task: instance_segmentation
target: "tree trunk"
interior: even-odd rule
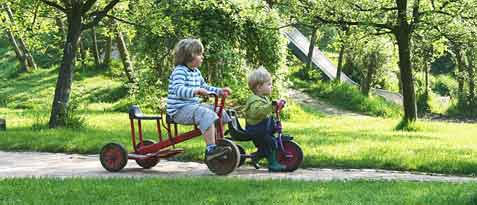
[[[403,92],[404,118],[405,121],[415,121],[417,118],[417,110],[415,94],[411,62],[410,61],[410,27],[407,21],[407,0],[396,0],[397,5],[398,9],[398,20],[399,25],[394,30],[398,45],[399,55],[399,65],[401,77]]]
[[[49,128],[55,128],[59,126],[63,126],[66,124],[67,108],[72,86],[75,65],[74,65],[78,44],[79,39],[81,34],[82,22],[81,5],[77,3],[74,3],[68,15],[68,29],[67,40],[65,44],[63,55],[63,61],[61,65],[59,70],[59,74],[56,85],[55,94],[52,106],[52,110],[49,123]]]
[[[26,59],[27,65],[28,63],[27,69],[28,67],[27,71],[35,70],[37,67],[36,62],[35,62],[33,57],[27,48],[22,38],[19,38],[19,44],[23,51],[24,56]]]
[[[270,8],[273,8],[274,4],[275,4],[274,1],[275,0],[265,0]]]
[[[464,88],[464,79],[465,81],[464,74],[464,64],[462,51],[458,46],[455,52],[458,71],[457,75],[456,75],[458,83],[458,103],[459,105],[463,105],[465,101]]]
[[[467,65],[468,82],[469,86],[468,97],[469,104],[472,108],[474,106],[475,100],[475,74],[473,64],[474,53],[473,49],[475,48],[471,47],[467,50],[467,56],[466,54],[468,64]]]
[[[113,46],[112,37],[108,35],[106,45],[105,51],[105,55],[103,60],[103,64],[105,68],[108,68],[110,66],[111,62],[112,44]]]
[[[371,53],[367,58],[368,64],[368,68],[366,76],[364,80],[362,80],[361,90],[363,95],[368,96],[369,96],[369,92],[371,87],[371,84],[373,80],[374,74],[377,68],[377,54],[375,53]]]
[[[96,32],[96,31],[95,27],[92,27],[92,33],[93,53],[95,64],[95,65],[97,68],[100,64],[99,52],[98,47]]]
[[[340,48],[338,60],[337,72],[336,75],[335,82],[341,82],[341,76],[343,63],[343,59],[345,48],[345,47],[344,43],[343,43]]]
[[[426,97],[426,100],[429,95],[429,71],[430,63],[425,63],[424,67],[425,77],[425,89],[424,93]],[[426,61],[429,62],[431,61]]]
[[[126,46],[122,32],[118,29],[116,33],[116,42],[118,47],[125,71],[126,74],[129,82],[131,83],[135,83],[136,81],[134,74],[134,69],[132,61]]]
[[[78,40],[78,47],[79,51],[78,58],[80,62],[82,67],[86,66],[84,65],[86,61],[87,57],[87,54],[86,49],[83,42],[82,36],[80,33],[80,36]]]
[[[20,64],[20,67],[19,72],[24,72],[28,70],[27,67],[27,63],[26,59],[23,54],[19,46],[18,45],[16,40],[12,32],[8,29],[6,29],[6,32],[9,40],[13,47],[17,58]]]
[[[314,47],[315,42],[317,37],[317,33],[318,29],[314,28],[313,27],[312,35],[310,41],[308,53],[307,58],[308,59],[305,71],[304,70],[304,75],[305,79],[309,79],[309,71],[311,70],[312,62]]]
[[[11,43],[14,48],[16,54],[21,66],[19,72],[31,71],[32,70],[36,69],[36,64],[33,58],[26,47],[25,43],[21,37],[16,38],[14,34],[11,30],[7,29],[7,34]],[[8,18],[13,26],[15,24],[13,17],[13,14],[8,4],[4,3],[3,5],[2,3],[2,8],[6,11]]]

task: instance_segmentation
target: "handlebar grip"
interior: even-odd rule
[[[208,92],[207,95],[208,96],[217,97],[218,95],[216,93],[212,92]]]

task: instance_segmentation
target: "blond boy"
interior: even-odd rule
[[[246,115],[246,129],[247,133],[253,136],[253,142],[258,147],[258,151],[253,159],[255,163],[262,157],[266,157],[268,161],[268,169],[273,172],[282,171],[286,168],[278,162],[276,158],[276,152],[277,148],[275,138],[273,135],[275,123],[273,118],[273,114],[276,108],[284,106],[285,100],[279,100],[276,105],[273,104],[269,97],[272,91],[272,81],[270,73],[264,68],[260,67],[252,72],[248,77],[248,83],[249,87],[253,93],[247,100],[245,111]]]

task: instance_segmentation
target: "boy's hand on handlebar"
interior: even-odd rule
[[[286,102],[284,99],[279,99],[276,103],[277,109],[281,109],[285,106]]]
[[[205,89],[203,88],[199,88],[195,90],[194,93],[195,95],[200,96],[204,96],[208,95],[209,92]]]

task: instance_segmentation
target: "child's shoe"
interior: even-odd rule
[[[273,150],[271,154],[271,156],[267,156],[268,162],[268,168],[269,172],[282,172],[286,170],[286,166],[279,163],[276,158],[276,150]]]
[[[206,151],[206,161],[209,161],[225,154],[229,151],[231,151],[231,148],[229,147],[219,146],[215,146],[207,150]]]
[[[253,165],[255,169],[259,169],[260,168],[259,161],[264,158],[266,157],[260,152],[258,151],[254,153],[252,153],[251,162],[252,160],[252,165]]]

